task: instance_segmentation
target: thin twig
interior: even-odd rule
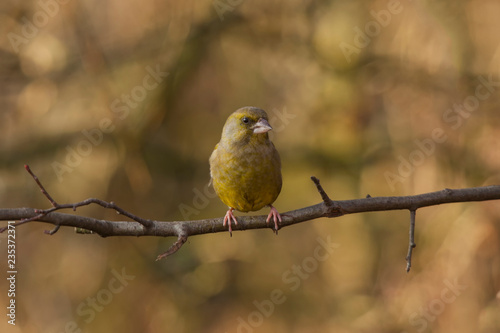
[[[321,196],[323,201],[327,206],[331,204],[332,201],[331,200],[320,184],[320,183],[319,179],[314,176],[311,176],[311,179],[315,184],[317,188],[317,189]]]
[[[323,216],[328,217],[338,217],[344,215],[344,213],[341,208],[341,207],[336,204],[336,202],[332,201],[329,197],[326,192],[320,184],[320,183],[319,179],[314,176],[311,176],[311,180],[313,181],[316,186],[317,190],[321,196],[322,199],[326,210]]]
[[[52,235],[56,233],[60,228],[60,225],[56,225],[52,230],[45,230],[44,232],[47,234]]]
[[[35,181],[39,187],[41,191],[47,198],[49,200],[53,207],[56,207],[57,205],[56,201],[52,198],[41,183],[38,178],[31,170],[29,166],[27,164],[23,166],[32,177]]]
[[[409,236],[409,240],[408,253],[406,257],[407,264],[406,269],[407,274],[410,270],[411,266],[412,254],[413,250],[416,246],[414,239],[415,227],[416,209],[412,209],[411,211],[410,209],[410,219]]]
[[[157,256],[157,257],[156,261],[160,260],[164,258],[173,254],[178,251],[187,240],[189,238],[185,235],[180,235],[179,237],[178,235],[178,240],[173,244],[170,247],[167,251]]]

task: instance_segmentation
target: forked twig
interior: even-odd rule
[[[36,215],[22,219],[13,226],[18,226],[33,221],[38,220],[52,212],[63,209],[71,209],[75,212],[77,207],[93,204],[97,204],[105,208],[112,209],[116,211],[119,214],[126,216],[147,228],[151,227],[154,223],[152,220],[144,219],[137,216],[119,207],[113,202],[106,202],[106,201],[94,198],[89,198],[80,202],[68,204],[60,204],[55,201],[46,190],[36,175],[32,171],[28,165],[23,166],[34,180],[44,195],[49,201],[53,207],[45,210],[35,209]],[[55,234],[59,229],[60,225],[56,225],[52,230],[46,230],[45,233],[51,235]],[[0,233],[4,231],[7,228],[1,228]]]

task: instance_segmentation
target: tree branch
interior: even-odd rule
[[[42,210],[30,208],[20,208],[0,209],[0,221],[18,220],[17,225],[35,221],[46,222],[56,227],[45,233],[54,234],[62,226],[73,227],[88,230],[103,237],[116,236],[175,236],[179,239],[164,253],[158,256],[158,260],[176,252],[187,240],[189,236],[220,232],[227,232],[227,228],[223,226],[223,218],[218,218],[187,221],[159,221],[142,219],[120,208],[113,203],[91,198],[78,203],[60,205],[50,197],[36,177],[26,165],[28,170],[51,203],[53,208]],[[445,189],[440,191],[410,196],[374,197],[368,196],[362,199],[332,201],[321,186],[317,178],[311,177],[317,188],[323,201],[319,204],[283,213],[280,228],[322,217],[338,217],[344,215],[365,212],[397,210],[407,210],[411,212],[409,247],[407,259],[407,271],[411,266],[411,259],[412,251],[415,246],[414,241],[415,215],[417,209],[425,207],[448,203],[495,200],[500,199],[500,186],[496,185],[463,189]],[[55,210],[70,208],[74,210],[78,207],[92,203],[115,210],[119,213],[130,218],[135,221],[110,221],[75,215],[56,212]],[[266,215],[260,216],[239,216],[237,225],[233,226],[233,231],[255,229],[274,228],[266,223]],[[6,231],[3,227],[0,232]]]

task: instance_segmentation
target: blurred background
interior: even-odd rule
[[[284,186],[275,206],[281,213],[321,202],[310,176],[317,176],[332,199],[410,195],[450,188],[466,188],[500,183],[500,26],[498,1],[343,1],[177,1],[165,0],[127,1],[7,0],[0,3],[0,200],[2,208],[30,207],[49,208],[49,204],[22,165],[29,164],[53,197],[62,204],[94,197],[113,202],[142,217],[166,221],[222,217],[227,209],[207,186],[209,179],[208,160],[228,115],[239,107],[250,105],[266,109],[273,129],[271,136],[282,157]],[[42,232],[52,226],[37,222],[17,228],[16,327],[8,324],[5,314],[0,322],[1,332],[452,332],[500,332],[500,205],[493,202],[447,204],[418,210],[413,269],[405,273],[409,211],[378,212],[311,221],[280,230],[279,235],[263,230],[191,237],[177,254],[159,262],[153,260],[170,246],[174,238],[103,237],[77,234],[68,227],[49,237]],[[114,212],[86,206],[75,213],[103,219],[121,220]],[[0,266],[6,273],[6,235],[0,236]],[[5,309],[9,301],[6,279],[0,281],[0,302]]]

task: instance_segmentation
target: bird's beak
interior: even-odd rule
[[[272,130],[272,128],[269,124],[267,120],[263,118],[260,118],[257,123],[253,126],[252,125],[253,133],[257,134],[264,133],[265,133],[271,130]]]

